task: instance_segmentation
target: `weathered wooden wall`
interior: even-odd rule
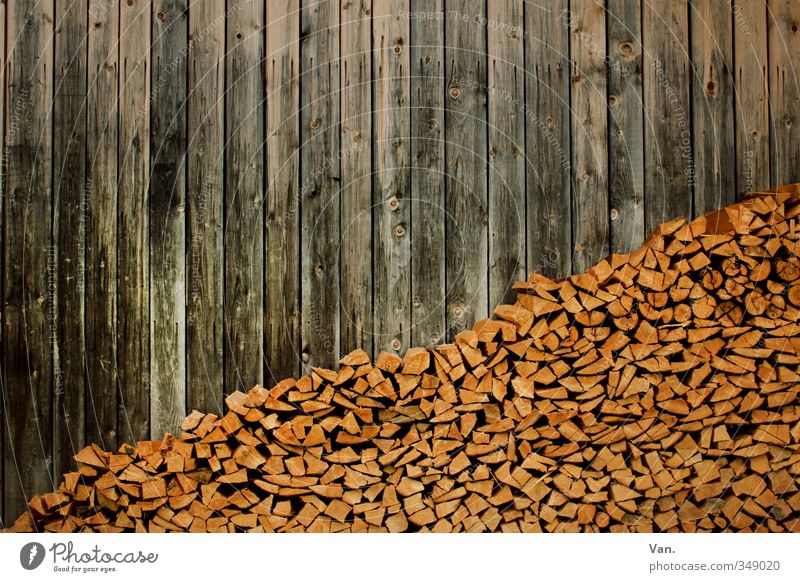
[[[373,353],[444,341],[512,296],[509,285],[534,270],[554,277],[585,269],[606,254],[635,248],[656,224],[680,215],[696,215],[734,200],[736,193],[800,179],[800,91],[795,66],[800,64],[800,4],[795,0],[537,0],[202,0],[9,0],[0,4],[2,67],[2,277],[2,511],[5,521],[18,513],[26,497],[52,487],[78,447],[91,440],[107,447],[172,431],[188,409],[220,410],[224,393],[295,374],[312,365],[331,365],[340,354],[360,346]]]

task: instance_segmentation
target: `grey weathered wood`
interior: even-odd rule
[[[12,519],[25,509],[27,497],[53,488],[52,463],[53,427],[52,423],[53,335],[57,325],[57,298],[55,292],[57,259],[51,238],[52,180],[52,132],[50,112],[53,93],[53,3],[40,3],[26,9],[17,2],[7,4],[9,48],[7,67],[8,99],[6,111],[5,152],[6,169],[3,303],[4,307],[3,356],[6,432],[3,483],[6,519]]]
[[[119,439],[128,442],[150,438],[150,402],[151,380],[150,374],[149,251],[149,212],[150,108],[151,104],[150,71],[150,44],[151,16],[150,3],[142,0],[120,2],[119,79],[119,133],[117,249],[117,358],[119,382]]]
[[[798,79],[800,64],[800,3],[793,0],[769,0],[768,5],[769,67],[769,75],[771,118],[771,180],[773,186],[800,181],[800,98],[800,83]]]
[[[734,84],[737,166],[736,192],[741,193],[766,189],[770,184],[770,162],[769,157],[770,135],[768,63],[767,2],[738,2],[732,3],[733,19],[733,48],[735,67]]]
[[[273,383],[298,372],[300,359],[300,329],[299,214],[298,210],[299,158],[299,20],[299,0],[284,0],[280,2],[267,3],[267,129],[268,143],[265,247],[266,265],[265,351],[268,382]]]
[[[110,8],[103,0],[91,0],[89,6],[87,120],[86,146],[87,166],[86,200],[87,204],[86,261],[85,321],[87,381],[86,402],[86,440],[112,449],[116,444],[118,433],[117,312],[117,230],[118,158],[117,153],[118,131],[118,87],[120,72],[118,61],[119,10]]]
[[[438,343],[446,337],[445,235],[444,112],[444,48],[443,43],[444,17],[442,0],[431,2],[412,0],[411,11],[417,13],[433,13],[437,17],[412,19],[410,23],[411,125],[411,171],[412,323],[412,345],[425,345]]]
[[[5,483],[5,445],[8,426],[5,405],[5,390],[1,390],[0,403],[0,477]],[[0,163],[0,241],[3,241],[4,232],[6,227],[4,223],[6,190],[6,178],[7,168],[4,163]],[[0,135],[4,136],[4,146],[5,142],[6,82],[6,75],[7,67],[3,66],[0,70],[0,109],[3,113],[0,120]],[[3,25],[0,29],[0,57],[3,63],[6,63],[6,3],[0,3],[0,21]],[[0,527],[6,528],[4,487],[0,487]],[[1,354],[4,347],[4,335],[2,331],[4,324],[4,316],[3,305],[0,305],[0,354]],[[2,284],[5,261],[4,255],[0,251],[0,289]],[[0,355],[0,364],[4,366],[5,362],[2,355]],[[0,371],[0,377],[4,377],[3,367]]]
[[[187,235],[186,240],[186,402],[187,408],[222,413],[223,377],[223,196],[224,164],[225,16],[225,5],[220,2],[194,2],[189,6],[188,85],[188,120],[186,214]]]
[[[570,5],[571,57],[573,64],[571,83],[571,135],[573,170],[574,198],[572,223],[573,227],[573,272],[582,273],[609,253],[608,231],[609,222],[607,178],[608,160],[607,121],[607,98],[605,6],[602,0],[573,0]]]
[[[692,197],[695,174],[692,153],[692,133],[689,92],[690,65],[688,61],[688,13],[686,0],[669,0],[661,3],[643,2],[644,64],[645,152],[645,232],[649,233],[662,222],[681,217],[690,217],[692,213]]]
[[[487,22],[498,23],[487,27],[488,65],[488,156],[489,306],[514,302],[516,293],[512,288],[512,284],[525,278],[526,257],[525,242],[526,220],[525,181],[525,127],[524,123],[525,81],[523,27],[524,4],[522,0],[501,0],[487,3]]]
[[[372,89],[371,34],[372,0],[357,0],[343,3],[341,9],[341,148],[341,237],[340,268],[342,303],[340,327],[341,331],[341,349],[344,354],[359,348],[373,353],[373,303],[372,250],[373,246],[372,217]]]
[[[340,202],[340,105],[338,92],[340,87],[339,52],[339,3],[333,0],[303,0],[301,10],[301,140],[301,174],[303,178],[300,205],[301,230],[302,326],[302,360],[305,365],[332,366],[340,353],[339,284]]]
[[[264,49],[264,5],[259,2],[247,2],[237,5],[237,11],[229,11],[227,30],[226,77],[227,83],[225,98],[226,116],[224,249],[225,253],[224,303],[225,391],[246,390],[263,381],[263,278],[264,256],[263,250],[264,126],[264,88],[262,64]]]
[[[567,0],[557,0],[547,5],[525,2],[525,40],[526,86],[525,123],[526,131],[527,271],[555,277],[567,276],[571,271],[572,242],[571,225],[571,195],[570,174],[571,168],[569,94],[569,17]]]
[[[641,2],[624,0],[607,0],[608,88],[609,129],[608,140],[609,162],[609,234],[611,251],[617,253],[627,253],[639,246],[644,237],[644,184],[643,180],[644,160],[642,87]]]
[[[446,7],[444,36],[445,52],[446,96],[445,131],[446,201],[447,218],[446,230],[447,335],[450,340],[459,332],[488,314],[488,233],[487,180],[486,26],[480,20],[486,17],[484,3],[477,0],[470,0]]]
[[[87,28],[87,0],[77,0],[69,2],[56,1],[55,39],[54,48],[55,68],[53,114],[53,168],[54,210],[53,232],[57,261],[57,326],[54,346],[54,434],[54,474],[60,475],[73,466],[73,455],[84,446],[84,362],[84,288],[86,233],[85,168],[86,152]]]
[[[188,31],[187,0],[156,0],[152,3],[153,23],[151,53],[152,71],[151,75],[150,214],[150,329],[151,389],[150,412],[152,437],[157,438],[165,432],[177,433],[186,413],[186,258],[185,254],[186,154],[187,118],[186,114],[187,74],[186,44]]]
[[[736,201],[736,148],[734,134],[733,53],[730,9],[714,0],[693,0],[690,9],[690,33],[694,76],[692,84],[692,96],[694,152],[694,162],[696,173],[696,184],[694,194],[694,214],[701,215]]]
[[[411,293],[410,180],[410,86],[407,78],[410,65],[408,46],[409,38],[408,0],[374,0],[372,26],[375,81],[374,101],[375,113],[374,144],[375,152],[374,185],[374,251],[373,282],[376,349],[401,354],[410,347],[411,309]]]

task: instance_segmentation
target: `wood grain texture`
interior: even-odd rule
[[[181,419],[186,415],[186,302],[185,219],[186,194],[187,64],[186,42],[188,31],[188,0],[155,0],[152,5],[153,17],[151,118],[150,221],[150,341],[152,391],[150,400],[151,432],[155,439],[165,432],[177,433]]]
[[[101,0],[91,0],[89,6],[87,119],[86,142],[86,192],[87,212],[85,294],[85,304],[92,307],[85,310],[86,364],[87,369],[85,434],[87,442],[103,443],[111,448],[116,444],[118,431],[117,316],[117,268],[118,118],[118,102],[120,71],[118,59],[119,10],[109,10],[107,4]]]
[[[641,39],[641,5],[640,1],[618,0],[607,0],[608,93],[609,217],[609,239],[611,253],[626,253],[636,248],[640,241],[644,239],[644,172],[643,78],[643,53]]]
[[[732,2],[733,24],[733,49],[735,66],[734,85],[736,140],[736,166],[737,170],[736,191],[742,193],[768,188],[770,184],[770,163],[769,158],[770,136],[767,13],[767,2],[738,2]]]
[[[59,475],[72,468],[72,456],[84,446],[85,396],[84,308],[86,229],[86,159],[87,35],[87,0],[55,2],[55,14],[53,130],[53,235],[56,251],[57,328],[53,344],[54,350],[53,374],[54,393],[53,471]]]
[[[570,33],[573,68],[571,76],[571,140],[573,167],[573,205],[574,213],[572,219],[573,252],[572,269],[574,273],[583,273],[591,266],[609,254],[608,233],[609,229],[608,194],[607,95],[605,6],[601,0],[574,0],[570,6],[571,12]]]
[[[525,236],[526,229],[525,194],[525,128],[524,120],[525,82],[523,27],[524,4],[522,0],[501,0],[487,3],[487,21],[499,24],[487,27],[488,65],[488,167],[489,291],[489,305],[512,303],[515,293],[511,287],[514,282],[524,278],[526,265]]]
[[[688,10],[686,0],[668,0],[660,3],[643,2],[644,56],[645,164],[645,232],[649,233],[659,224],[678,217],[691,217],[693,189],[695,182],[695,170],[693,161],[691,116],[689,91],[690,77],[688,30]]]
[[[453,8],[447,7],[445,13],[445,38],[446,110],[445,116],[446,228],[447,339],[452,339],[459,332],[488,315],[488,212],[487,189],[487,110],[486,27],[479,22],[486,17],[484,3],[477,0],[468,0]]]
[[[771,125],[771,181],[773,186],[794,181],[800,178],[800,101],[800,82],[798,78],[800,74],[800,3],[793,0],[768,0],[769,74]]]
[[[53,37],[54,15],[52,3],[40,3],[28,10],[16,3],[9,3],[7,9],[9,48],[6,75],[8,89],[6,106],[5,159],[7,174],[4,209],[3,354],[6,430],[3,485],[6,519],[25,509],[27,499],[38,491],[54,489],[51,474],[53,466],[53,342],[57,328],[57,256],[51,236],[53,201],[52,196],[52,119],[50,114],[53,95]]]
[[[150,395],[151,387],[150,364],[149,192],[150,160],[150,107],[151,103],[150,70],[150,51],[151,11],[150,3],[143,0],[120,2],[119,79],[119,125],[117,219],[117,359],[119,386],[118,440],[126,442],[150,438]]]
[[[569,48],[569,16],[567,0],[558,0],[547,6],[525,3],[525,44],[526,92],[525,113],[527,233],[526,238],[528,272],[535,272],[554,277],[566,276],[571,272],[572,240],[570,125]]]
[[[303,281],[301,301],[302,317],[302,360],[305,365],[332,365],[339,358],[340,342],[339,247],[340,243],[340,102],[338,92],[340,87],[339,44],[339,3],[332,0],[303,0],[301,11],[301,157],[301,172],[304,178],[301,202],[301,276]]]
[[[373,248],[372,153],[373,149],[372,128],[372,32],[373,4],[371,0],[358,0],[341,4],[341,90],[340,94],[341,112],[341,245],[340,253],[341,301],[341,349],[343,353],[359,348],[373,354]]]
[[[373,265],[374,297],[374,327],[376,350],[402,354],[410,347],[411,309],[411,238],[409,233],[411,213],[410,168],[410,88],[408,74],[410,63],[408,47],[409,39],[408,0],[373,0],[373,69],[375,73],[374,105],[375,111],[374,143],[375,159],[373,193],[374,213],[374,261]]]
[[[443,1],[424,2],[420,0],[411,0],[411,13],[427,17],[412,18],[410,23],[411,127],[411,170],[412,192],[411,203],[412,323],[411,336],[413,345],[436,344],[446,338],[445,226],[444,119],[445,115],[444,78],[444,47],[442,42],[444,23]],[[436,17],[427,18],[429,12]]]
[[[690,9],[690,25],[691,51],[694,74],[692,85],[692,97],[694,152],[694,164],[696,171],[696,185],[694,193],[694,214],[701,215],[736,201],[736,147],[734,135],[733,50],[731,13],[727,6],[721,9],[720,3],[713,0],[693,0]]]
[[[190,5],[188,15],[189,40],[188,49],[188,122],[186,210],[186,405],[189,410],[195,409],[221,412],[223,389],[223,246],[224,146],[225,134],[224,111],[225,69],[225,6],[220,2],[195,2]]]
[[[224,249],[225,253],[224,302],[225,389],[227,393],[263,382],[264,228],[263,212],[264,208],[264,116],[265,107],[263,74],[265,6],[257,1],[238,4],[238,10],[229,12],[227,26],[226,81],[225,104],[226,112]]]
[[[8,428],[5,403],[7,396],[4,388],[0,388],[0,456],[0,477],[5,483],[5,446]],[[6,183],[6,177],[8,173],[8,168],[6,162],[0,162],[0,241],[4,240],[5,225],[4,220],[5,213]],[[0,109],[3,113],[0,120],[0,133],[3,137],[3,142],[5,147],[6,100],[7,96],[6,85],[6,77],[7,67],[0,67]],[[7,62],[6,47],[6,3],[1,3],[0,8],[0,21],[3,25],[0,29],[0,56],[3,60],[3,64]],[[4,487],[0,487],[0,527],[6,528]],[[4,304],[0,304],[0,350],[4,349]],[[4,254],[0,251],[0,296],[2,296],[3,275],[5,260]],[[4,378],[5,361],[0,354],[0,378]]]

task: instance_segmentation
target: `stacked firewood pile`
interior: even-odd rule
[[[459,335],[453,344],[411,349],[402,358],[382,352],[374,363],[363,350],[347,354],[336,371],[316,368],[308,375],[228,396],[225,416],[192,412],[183,423],[182,434],[106,452],[90,445],[75,456],[81,468],[65,475],[59,491],[32,498],[28,511],[15,523],[15,531],[163,531],[358,532],[800,531],[800,402],[798,398],[800,351],[800,196],[794,185],[774,194],[760,195],[691,222],[680,220],[661,225],[639,251],[603,260],[586,273],[555,282],[537,275],[517,285],[518,299]]]

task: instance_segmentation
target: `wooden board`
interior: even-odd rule
[[[71,468],[73,455],[84,446],[85,398],[84,370],[86,358],[84,336],[84,304],[87,201],[86,178],[86,157],[87,37],[86,0],[80,0],[68,5],[56,2],[54,55],[55,67],[53,115],[53,236],[56,247],[57,265],[56,286],[58,295],[57,332],[54,344],[53,378],[54,438],[53,469],[55,473],[62,473]]]
[[[442,42],[444,19],[442,0],[427,1],[411,0],[411,12],[426,14],[430,11],[436,18],[412,19],[410,26],[411,124],[411,251],[412,321],[411,336],[413,345],[438,343],[446,337],[445,235],[444,112],[444,47]]]
[[[263,379],[264,235],[264,116],[265,108],[263,71],[265,8],[261,3],[248,2],[229,12],[227,22],[225,107],[226,111],[224,232],[223,246],[225,259],[224,292],[224,388],[227,393],[261,383]]]
[[[6,421],[5,398],[1,398],[0,403],[0,452],[3,456],[0,460],[0,477],[5,481],[5,447],[8,425]],[[4,208],[5,204],[6,180],[7,168],[5,172],[0,172],[0,241],[3,240],[5,226],[4,219],[5,213]],[[0,135],[5,136],[5,117],[7,93],[4,88],[0,93],[0,110],[4,111],[0,125]],[[6,523],[5,508],[4,487],[0,487],[0,523],[4,528]],[[4,25],[0,31],[0,53],[4,63],[7,61],[5,40],[6,36],[6,29]],[[0,87],[5,88],[7,67],[1,67],[0,72]],[[6,6],[4,2],[0,7],[0,22],[6,23]],[[3,281],[2,271],[5,260],[4,254],[0,252],[0,281]],[[0,351],[4,346],[4,334],[0,328]],[[0,305],[0,323],[4,321],[4,315],[3,306]],[[3,362],[2,356],[0,356],[0,362]]]
[[[526,93],[525,116],[526,137],[527,271],[555,277],[565,276],[571,272],[572,242],[570,123],[569,49],[568,0],[558,0],[547,6],[525,2],[525,45]]]
[[[119,439],[136,441],[148,438],[150,431],[150,335],[149,216],[151,59],[149,50],[151,25],[150,4],[142,0],[120,3],[119,78],[119,120],[117,232],[117,357],[119,392]]]
[[[410,67],[409,50],[409,0],[373,0],[372,34],[373,48],[373,69],[375,76],[374,107],[376,113],[374,131],[375,161],[373,188],[374,244],[373,274],[375,350],[401,354],[410,347],[411,309],[411,237],[409,232],[411,215],[410,148],[410,117],[409,112],[410,90],[408,72]]]
[[[525,240],[526,222],[525,187],[525,82],[523,25],[524,5],[523,0],[502,0],[487,3],[487,22],[501,23],[505,26],[487,26],[488,68],[488,157],[489,291],[488,298],[491,305],[509,302],[513,299],[512,283],[525,276],[526,264]]]
[[[341,351],[348,352],[359,347],[373,354],[373,246],[372,155],[373,147],[372,124],[372,54],[364,48],[371,46],[373,9],[371,0],[359,0],[341,5],[340,71],[341,79],[340,105],[341,109],[341,233],[340,274],[342,302],[340,319]]]
[[[6,429],[3,484],[6,513],[17,512],[37,489],[52,489],[53,421],[53,337],[58,324],[55,288],[58,262],[51,235],[53,202],[52,197],[52,130],[51,103],[53,96],[53,50],[54,16],[52,4],[40,4],[26,11],[15,2],[7,6],[9,48],[6,78],[8,89],[6,106],[5,147],[8,154],[7,167],[13,169],[6,177],[4,198],[3,323],[3,359]]]
[[[736,148],[734,134],[733,50],[731,12],[713,0],[694,0],[690,7],[690,30],[692,62],[694,73],[692,84],[692,97],[694,149],[694,163],[696,171],[696,185],[694,193],[694,214],[700,215],[736,202],[736,176],[732,168],[736,168]]]
[[[321,2],[303,0],[301,8],[301,144],[301,169],[308,186],[302,189],[301,208],[301,276],[305,283],[302,287],[302,360],[305,365],[331,365],[338,359],[340,342],[339,246],[340,238],[340,103],[338,92],[340,87],[339,42],[339,6],[328,0]]]
[[[645,237],[644,226],[644,172],[643,72],[643,57],[641,21],[641,3],[624,0],[607,0],[608,88],[609,216],[609,241],[611,253],[629,253]]]
[[[151,91],[150,174],[150,275],[151,287],[150,348],[152,389],[150,401],[151,433],[177,432],[181,420],[186,414],[186,280],[185,209],[186,205],[187,61],[184,50],[188,32],[188,0],[157,0],[152,3],[153,23]]]
[[[446,212],[445,238],[446,242],[447,340],[488,314],[488,211],[487,188],[487,111],[486,26],[481,24],[481,18],[486,18],[484,2],[476,0],[468,0],[451,9],[446,7],[444,32],[446,93],[445,132]]]
[[[218,2],[197,2],[190,6],[188,14],[189,41],[188,52],[188,122],[186,210],[186,405],[189,410],[196,409],[221,411],[223,388],[223,257],[224,149],[225,137],[224,111],[225,71],[225,6]]]

